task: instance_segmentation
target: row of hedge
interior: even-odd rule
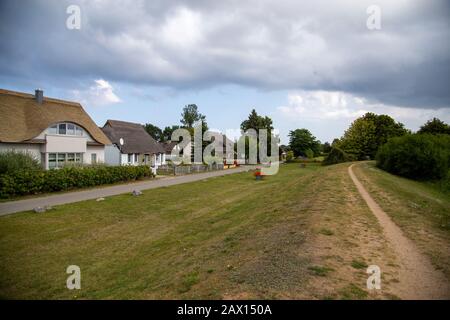
[[[378,167],[391,173],[413,179],[422,180],[444,180],[449,178],[450,162],[450,135],[413,134],[391,139],[379,149],[376,158]]]
[[[66,167],[56,170],[50,170],[46,171],[38,170],[23,170],[0,175],[0,198],[10,198],[16,196],[68,190],[129,181],[137,180],[154,176],[148,166],[92,166],[90,167]]]

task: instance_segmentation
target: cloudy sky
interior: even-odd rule
[[[237,129],[252,108],[272,118],[285,143],[288,130],[305,127],[323,141],[339,137],[354,119],[367,111],[388,114],[415,131],[426,120],[435,116],[450,123],[450,3],[446,1],[372,1],[359,0],[351,1],[168,1],[164,0],[70,1],[0,1],[0,88],[31,92],[38,87],[43,88],[45,96],[80,101],[99,126],[109,119],[119,119],[143,123],[150,122],[161,127],[178,123],[182,107],[195,102],[206,116],[210,127],[223,130]],[[67,29],[67,9],[71,4],[80,7],[81,29]],[[366,21],[374,22],[370,6],[375,4],[380,10],[380,29],[369,29]]]

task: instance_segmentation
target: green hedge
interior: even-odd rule
[[[450,166],[450,135],[413,134],[415,135],[408,135],[391,139],[384,145],[379,150],[376,157],[378,167],[391,173],[418,180],[438,180],[447,178]]]
[[[68,190],[127,181],[131,181],[154,176],[148,166],[93,166],[91,167],[67,167],[56,170],[43,171],[39,170],[22,170],[7,174],[0,175],[0,198],[10,198],[16,196]]]

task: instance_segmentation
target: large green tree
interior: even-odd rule
[[[148,123],[147,122],[144,126],[144,128],[150,136],[151,136],[156,140],[160,142],[163,141],[163,131],[158,127],[152,124]]]
[[[417,133],[422,134],[428,133],[431,134],[450,134],[450,125],[449,125],[437,118],[433,118],[433,119],[426,122],[420,129]]]
[[[311,150],[316,157],[320,152],[320,148],[321,146],[320,141],[317,140],[308,129],[301,129],[291,130],[289,133],[289,145],[290,149],[294,152],[295,156],[308,156]]]
[[[181,115],[182,117],[180,121],[183,125],[184,127],[189,128],[193,128],[194,124],[200,121],[205,122],[206,122],[206,117],[198,111],[198,108],[196,104],[189,104],[184,107]]]
[[[369,112],[354,121],[349,128],[345,132],[343,136],[337,144],[337,146],[356,159],[361,160],[368,158],[372,159],[374,158],[379,147],[387,142],[388,139],[393,137],[400,136],[407,134],[409,130],[405,129],[403,124],[395,121],[394,119],[386,115],[378,115]]]
[[[260,161],[259,154],[259,129],[267,129],[267,153],[270,157],[271,153],[271,146],[272,140],[275,144],[278,138],[273,136],[273,124],[272,119],[266,116],[262,116],[258,115],[255,109],[252,110],[247,119],[242,122],[240,128],[244,133],[250,129],[254,129],[258,135],[257,140],[257,149],[258,147],[257,159],[258,163]],[[246,147],[246,158],[249,154],[249,139],[247,136],[245,141]]]

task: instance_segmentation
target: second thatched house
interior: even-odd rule
[[[104,134],[112,141],[113,145],[109,147],[105,150],[105,163],[112,165],[150,165],[155,171],[158,166],[165,164],[165,150],[160,144],[147,133],[141,124],[115,120],[108,120],[102,128],[101,128]]]

